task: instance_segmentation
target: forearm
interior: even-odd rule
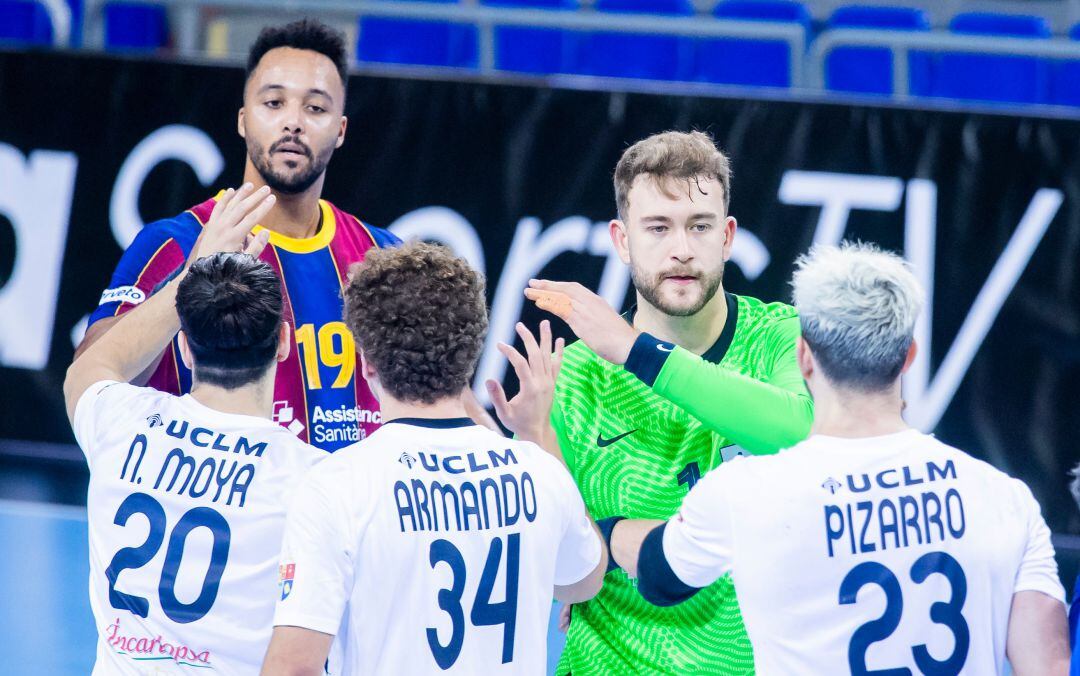
[[[649,341],[658,342],[644,333],[632,351],[626,367],[662,396],[686,411],[714,431],[752,453],[759,454],[771,453],[793,445],[807,437],[812,422],[813,404],[808,394],[774,386],[706,361],[679,347],[667,352],[648,346]]]
[[[1038,591],[1024,591],[1014,594],[1010,612],[1006,643],[1006,652],[1014,673],[1018,676],[1064,676],[1068,673],[1070,657],[1069,650],[1068,627],[1064,606],[1059,600]]]
[[[612,530],[609,544],[612,560],[631,577],[637,577],[639,556],[643,542],[649,533],[665,522],[661,520],[627,519],[617,522]]]
[[[630,577],[637,578],[637,589],[644,599],[654,605],[664,607],[680,604],[693,596],[701,589],[685,584],[673,571],[665,555],[663,541],[668,522],[652,520],[624,520],[617,523],[612,531],[609,545],[613,559],[625,570]]]

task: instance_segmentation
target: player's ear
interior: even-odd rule
[[[908,349],[904,364],[902,365],[901,374],[906,373],[910,367],[917,355],[918,349],[917,342],[913,339]]]
[[[376,378],[378,374],[374,367],[366,357],[366,356],[362,348],[358,352],[360,363],[360,374],[366,379]]]
[[[276,358],[277,362],[282,362],[287,359],[291,351],[291,336],[292,332],[289,323],[282,321],[279,327],[279,332]]]
[[[245,125],[244,126],[245,109],[242,105],[238,111],[237,125],[237,129],[238,133],[241,138],[246,138]]]
[[[735,218],[731,216],[727,216],[724,220],[723,225],[724,233],[723,256],[724,261],[730,260],[733,245],[733,241],[737,230],[737,222]]]
[[[189,343],[184,332],[181,330],[178,334],[178,343],[181,359],[185,367],[193,371],[193,360]]]
[[[814,372],[814,365],[811,351],[803,338],[800,335],[796,340],[796,352],[798,365],[803,379],[808,381]]]
[[[628,239],[628,234],[626,225],[623,220],[614,219],[609,222],[609,233],[616,251],[623,263],[628,265],[630,262]]]
[[[347,126],[348,121],[346,116],[342,115],[341,117],[340,126],[335,145],[335,148],[340,148],[344,143]]]

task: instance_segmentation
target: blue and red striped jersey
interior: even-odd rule
[[[401,243],[391,232],[370,226],[321,199],[322,226],[312,238],[296,239],[273,232],[261,257],[282,279],[286,321],[296,330],[288,359],[278,365],[275,388],[274,419],[308,443],[331,452],[365,437],[382,423],[377,402],[356,368],[358,361],[353,337],[343,321],[342,291],[350,265],[363,259],[366,250]],[[89,323],[122,314],[136,307],[185,262],[216,201],[212,198],[175,217],[147,224],[124,253]],[[191,391],[191,372],[183,365],[175,339],[147,383],[151,387],[178,395]]]

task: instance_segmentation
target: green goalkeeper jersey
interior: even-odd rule
[[[702,357],[642,333],[624,367],[604,361],[579,340],[567,348],[557,384],[552,419],[565,460],[594,519],[616,516],[647,519],[668,519],[677,511],[685,495],[702,475],[735,455],[771,453],[801,441],[809,432],[813,407],[801,377],[794,352],[799,322],[792,306],[727,294],[728,319],[718,340]],[[593,600],[575,606],[558,674],[702,673],[740,674],[753,673],[753,656],[730,578],[725,577],[678,606],[654,607],[640,596],[633,581],[620,569],[607,574],[602,590]]]

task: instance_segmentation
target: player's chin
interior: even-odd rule
[[[667,314],[673,316],[687,316],[695,314],[701,309],[702,305],[700,292],[688,293],[685,292],[680,294],[667,294],[663,297],[664,305],[661,309]]]
[[[275,157],[273,165],[277,173],[287,180],[287,179],[301,175],[309,169],[311,163],[309,159],[300,155],[280,155]]]

